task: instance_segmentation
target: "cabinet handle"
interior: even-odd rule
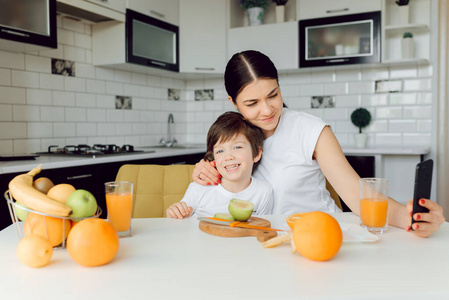
[[[165,18],[165,14],[163,14],[153,10],[150,10],[150,14],[156,15],[157,16],[161,18]]]
[[[5,33],[16,35],[24,37],[30,37],[30,35],[19,32],[14,31],[10,30],[2,29],[1,31]]]
[[[85,175],[81,175],[66,177],[67,180],[74,180],[84,178],[92,177],[92,174],[83,174]]]
[[[212,67],[195,67],[195,70],[208,71],[213,71],[216,69]]]
[[[326,13],[335,13],[340,12],[349,11],[349,8],[345,8],[341,9],[331,10],[326,10]]]

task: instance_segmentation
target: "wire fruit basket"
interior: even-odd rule
[[[90,217],[82,218],[78,218],[64,217],[47,214],[33,210],[29,208],[19,205],[12,196],[8,189],[4,194],[5,199],[6,199],[12,222],[15,229],[19,238],[22,239],[26,234],[25,229],[24,222],[20,220],[17,213],[19,210],[24,211],[35,214],[42,216],[44,229],[43,236],[44,234],[49,241],[52,234],[51,229],[50,220],[57,220],[61,219],[61,228],[56,228],[62,232],[61,243],[53,247],[58,248],[66,248],[66,240],[68,235],[68,231],[73,227],[76,222],[86,219],[93,218],[97,218],[102,214],[102,210],[98,205],[95,215]]]

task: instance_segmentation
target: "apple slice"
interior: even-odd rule
[[[227,213],[216,213],[214,216],[214,218],[224,219],[232,221],[236,221],[235,220],[232,216],[231,214]]]

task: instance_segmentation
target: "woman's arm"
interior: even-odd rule
[[[355,214],[360,215],[359,194],[359,177],[348,162],[336,138],[329,127],[327,125],[321,133],[315,148],[314,156],[326,178],[346,204]],[[432,203],[427,207],[432,210],[427,214],[419,214],[421,219],[429,223],[423,223],[416,229],[415,234],[422,236],[428,236],[439,228],[444,221],[441,207],[437,203],[430,201],[426,201]],[[397,202],[389,197],[388,208],[388,224],[409,230],[411,222],[411,209]],[[414,219],[418,214],[415,214]],[[415,229],[415,224],[412,229]]]

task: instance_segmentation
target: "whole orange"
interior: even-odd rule
[[[60,202],[65,203],[68,198],[72,192],[76,191],[76,190],[74,186],[70,184],[62,183],[63,184],[58,184],[49,189],[47,193],[47,196],[54,200],[56,200]]]
[[[67,249],[70,256],[74,261],[81,265],[90,267],[103,265],[109,263],[114,258],[118,251],[119,247],[119,239],[118,235],[110,223],[103,219],[95,218],[81,220],[71,231],[67,240]]]
[[[317,261],[322,261],[329,260],[337,254],[342,244],[343,237],[341,229],[337,221],[330,215],[326,213],[316,211],[304,215],[295,222],[293,230],[293,241],[298,252],[303,256],[309,259]]]
[[[45,216],[39,214],[33,213],[29,213],[24,225],[24,231],[26,236],[33,234],[38,235],[48,240],[53,247],[59,245],[67,238],[69,233],[71,229],[71,223],[70,219],[65,219],[53,217]]]
[[[44,266],[48,264],[52,256],[53,248],[49,241],[40,236],[36,235],[29,235],[22,238],[17,246],[16,253],[20,261],[24,264],[30,267],[36,268]]]

